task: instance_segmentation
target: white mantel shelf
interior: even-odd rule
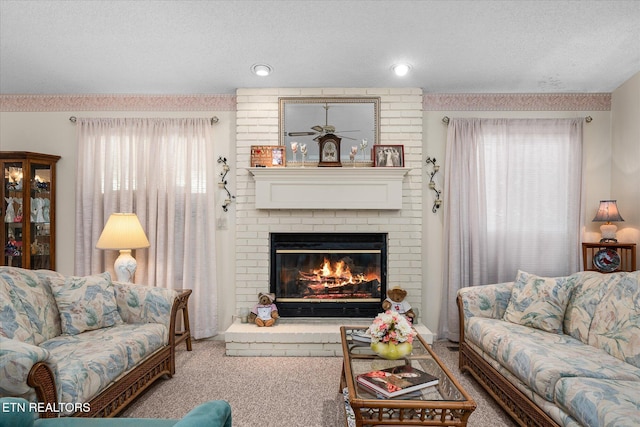
[[[403,179],[412,168],[400,168],[350,167],[248,168],[256,183],[256,209],[326,209],[377,210],[398,210],[402,208]]]

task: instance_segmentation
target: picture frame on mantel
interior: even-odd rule
[[[251,145],[251,167],[284,167],[286,164],[286,153],[284,147],[280,146],[265,146]]]
[[[405,164],[404,159],[404,145],[375,145],[373,148],[373,155],[374,167],[404,167]]]
[[[295,159],[286,166],[300,166],[300,155],[292,152],[292,144],[297,147],[304,144],[308,152],[305,158],[307,165],[317,165],[320,160],[319,141],[323,136],[334,135],[342,140],[343,149],[339,154],[338,162],[355,166],[369,166],[373,164],[370,148],[380,142],[380,97],[279,97],[279,145],[285,147],[287,159]],[[350,150],[344,147],[361,147],[354,158],[350,157]]]

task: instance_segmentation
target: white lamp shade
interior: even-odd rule
[[[102,249],[111,249],[116,250],[146,248],[150,246],[149,242],[138,218],[136,214],[132,213],[113,213],[109,218],[97,243],[95,248]]]

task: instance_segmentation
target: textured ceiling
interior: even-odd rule
[[[0,94],[231,94],[239,87],[422,87],[426,93],[515,93],[610,92],[640,70],[640,1],[69,1],[0,1]],[[275,70],[270,77],[254,77],[249,68],[257,62],[269,63]],[[390,71],[392,63],[407,61],[414,67],[409,75],[400,79]]]

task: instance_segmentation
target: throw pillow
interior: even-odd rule
[[[570,294],[576,279],[574,276],[551,278],[541,277],[521,271],[518,272],[509,303],[502,319],[510,322],[554,333],[562,333],[562,327],[565,309],[568,303]]]
[[[640,368],[640,315],[638,315],[638,307],[640,307],[640,271],[633,272],[622,272],[611,274],[607,286],[607,292],[602,299],[596,306],[587,344],[604,350],[613,356],[628,363]]]
[[[110,274],[106,272],[98,275],[81,277],[73,276],[51,277],[51,286],[60,314],[61,325],[63,334],[74,335],[87,331],[109,327],[123,322],[117,308],[114,290]]]

